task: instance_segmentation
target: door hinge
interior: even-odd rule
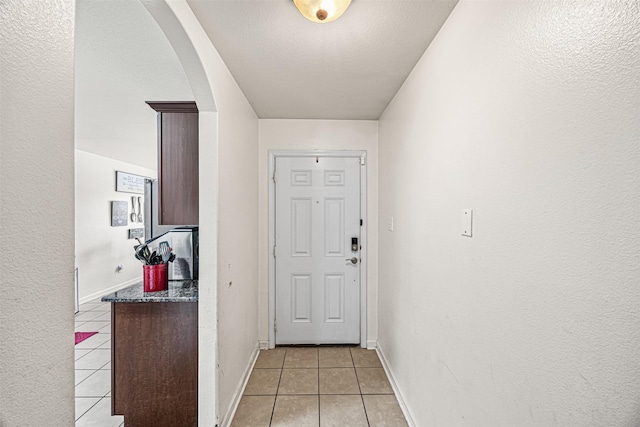
[[[363,226],[363,221],[364,220],[360,219],[360,226]]]
[[[274,245],[273,248],[273,257],[276,258],[276,245]]]
[[[278,322],[274,321],[274,333],[277,333],[277,323]]]
[[[365,158],[364,156],[360,158],[360,163],[361,165],[365,165]]]
[[[275,169],[273,173],[272,179],[275,184],[276,181],[276,174]]]

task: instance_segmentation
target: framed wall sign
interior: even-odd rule
[[[144,189],[145,177],[124,172],[120,171],[116,171],[116,191],[121,192],[144,194]]]
[[[144,237],[144,228],[133,228],[128,230],[128,237],[129,239],[142,238]]]
[[[112,212],[111,219],[111,224],[113,227],[120,226],[124,226],[128,225],[128,202],[124,201],[111,201]]]

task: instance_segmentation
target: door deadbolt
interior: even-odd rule
[[[358,263],[358,259],[357,257],[353,257],[349,259],[346,259],[346,261],[350,261],[354,265]]]
[[[358,238],[356,237],[352,237],[351,240],[351,248],[352,252],[357,252],[358,250]]]

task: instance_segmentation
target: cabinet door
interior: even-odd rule
[[[197,426],[198,397],[198,302],[166,302],[140,303],[118,302],[112,304],[112,415],[124,415],[127,427],[147,426],[160,427]]]
[[[158,152],[159,162],[158,166],[159,186],[159,223],[173,225],[198,225],[198,210],[199,206],[198,195],[199,190],[198,147],[198,113],[192,112],[187,113],[179,112],[161,112],[159,116],[159,128],[160,134]]]

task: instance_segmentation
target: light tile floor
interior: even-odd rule
[[[124,426],[124,417],[111,415],[111,304],[102,302],[99,299],[80,305],[80,310],[75,317],[75,331],[84,332],[99,332],[75,346],[75,378],[76,427],[117,427]]]
[[[233,420],[232,427],[304,427],[308,426],[335,427],[398,427],[407,425],[384,371],[375,351],[352,347],[280,347],[273,350],[261,351]],[[123,416],[111,416],[111,304],[96,300],[80,305],[80,312],[76,315],[75,331],[98,333],[75,346],[76,427],[94,426],[99,427],[123,427]]]
[[[272,350],[260,352],[231,425],[235,427],[304,427],[308,426],[321,427],[398,427],[407,425],[376,352],[354,347],[279,347]]]

